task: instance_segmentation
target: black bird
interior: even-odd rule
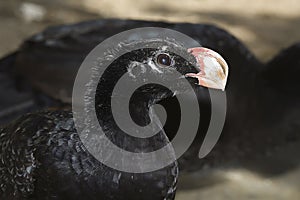
[[[228,98],[232,98],[231,93],[237,93],[244,99],[243,92],[247,93],[248,89],[243,90],[253,81],[245,81],[244,76],[248,76],[255,73],[255,68],[260,64],[248,50],[235,38],[225,31],[212,25],[180,23],[173,24],[162,22],[155,22],[131,20],[123,20],[106,19],[84,22],[77,24],[59,26],[50,28],[38,34],[27,40],[13,57],[13,62],[10,66],[17,80],[23,84],[22,79],[26,83],[30,83],[36,93],[52,97],[47,99],[58,99],[64,102],[70,103],[73,85],[76,73],[81,63],[87,54],[98,44],[108,37],[125,30],[142,27],[164,27],[179,31],[186,34],[196,40],[202,45],[213,49],[221,54],[232,67],[230,74],[231,87],[227,88]],[[201,103],[201,129],[195,141],[194,149],[192,155],[193,159],[198,152],[209,123],[210,115],[210,100],[207,91],[203,90],[199,95]],[[176,110],[177,105],[175,100],[169,99],[168,103],[160,102],[169,110]],[[170,139],[174,137],[176,127],[173,126],[168,123],[165,128],[169,129],[167,132]],[[236,112],[230,109],[229,113]],[[232,83],[237,82],[237,84]]]
[[[284,51],[266,64],[261,63],[240,41],[226,31],[211,25],[180,23],[151,22],[147,21],[104,19],[69,25],[65,25],[49,28],[27,40],[22,46],[10,59],[15,62],[9,66],[18,76],[17,80],[23,79],[31,84],[34,90],[65,102],[70,102],[73,83],[77,70],[87,53],[99,43],[108,37],[125,30],[142,27],[164,27],[179,31],[188,35],[196,40],[203,46],[213,49],[222,55],[230,67],[230,71],[226,90],[227,96],[227,113],[225,125],[219,142],[212,152],[205,158],[201,160],[197,159],[197,155],[208,126],[210,117],[210,100],[206,90],[201,91],[200,99],[201,115],[200,129],[194,143],[191,147],[179,161],[182,169],[193,170],[198,170],[205,165],[220,165],[224,162],[247,160],[255,156],[263,156],[272,149],[292,141],[298,141],[297,131],[299,127],[297,123],[298,95],[297,71],[299,67],[299,44]],[[160,102],[169,110],[176,111],[176,98],[169,98],[165,103],[164,99]],[[173,136],[174,125],[167,123],[165,128],[170,140]],[[57,74],[64,74],[64,76],[57,76]]]
[[[241,127],[237,128],[238,124],[234,122],[243,121],[252,118],[246,113],[255,107],[253,101],[247,102],[254,97],[253,92],[255,80],[263,66],[243,44],[229,33],[217,27],[211,25],[180,23],[172,24],[172,23],[129,20],[123,20],[106,19],[84,22],[76,24],[59,26],[50,28],[34,36],[26,41],[15,56],[13,68],[18,80],[23,79],[30,83],[34,89],[39,91],[53,98],[61,100],[70,104],[73,85],[77,70],[87,54],[97,45],[105,39],[117,33],[134,28],[145,27],[160,27],[169,28],[186,34],[194,39],[204,46],[219,52],[224,58],[230,66],[230,71],[227,90],[226,88],[228,106],[227,113],[227,122],[225,128],[230,127],[230,132],[239,132]],[[207,91],[202,90],[200,97],[201,97],[201,120],[200,129],[194,144],[186,154],[187,158],[182,158],[182,163],[186,163],[184,168],[190,168],[194,165],[189,162],[199,160],[197,155],[210,121],[210,100]],[[169,105],[169,110],[176,110],[176,105],[171,105],[169,101],[165,106]],[[172,138],[173,126],[168,126],[169,137]],[[231,136],[227,137],[230,141]]]
[[[0,161],[1,199],[115,199],[174,199],[178,174],[178,167],[175,159],[172,164],[156,171],[144,173],[132,173],[122,172],[108,167],[97,160],[90,154],[80,140],[74,124],[72,113],[67,111],[46,111],[26,115],[0,130]],[[169,50],[169,46],[165,47],[140,49],[122,55],[109,65],[101,78],[97,87],[96,98],[96,111],[99,122],[105,134],[113,143],[126,150],[138,153],[151,152],[168,144],[169,140],[164,130],[160,130],[157,134],[149,138],[135,138],[124,133],[117,125],[112,115],[110,105],[114,86],[120,77],[128,71],[135,80],[135,72],[142,76],[146,71],[164,81],[168,74],[180,73],[176,79],[167,80],[177,88],[176,93],[184,94],[189,91],[182,83],[185,75],[195,91],[204,89],[198,84],[218,89],[224,89],[228,72],[228,66],[221,56],[211,50],[203,48],[194,48],[187,50],[181,47],[181,53],[191,58],[190,62]],[[130,105],[130,113],[133,120],[140,125],[147,125],[150,121],[150,107],[154,104],[162,101],[166,102],[176,94],[167,88],[154,84],[146,84],[135,92]],[[200,74],[196,69],[204,59],[217,61],[213,64],[200,66]],[[175,156],[173,149],[169,156]],[[114,98],[119,94],[113,94]]]

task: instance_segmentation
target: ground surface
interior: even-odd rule
[[[175,22],[214,23],[229,31],[245,43],[261,60],[266,61],[282,49],[300,40],[300,4],[299,0],[225,0],[151,0],[114,0],[68,0],[64,1],[54,0],[34,0],[30,1],[12,0],[8,1],[2,0],[0,4],[0,57],[15,50],[25,38],[42,30],[47,26],[52,25],[75,22],[83,20],[101,18],[105,17],[156,20],[161,20]],[[179,191],[176,200],[194,200],[198,199],[223,200],[251,200],[279,200],[283,199],[294,200],[300,199],[300,167],[274,176],[263,176],[246,170],[238,166],[211,171],[210,168],[206,171],[181,178],[179,182]],[[276,162],[290,162],[295,159],[299,160],[299,144],[293,144],[273,154],[269,161],[262,160],[252,161],[261,164],[266,164],[266,168],[276,167]]]

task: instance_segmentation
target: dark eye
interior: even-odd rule
[[[163,54],[158,54],[156,58],[157,65],[158,64],[162,66],[171,66],[173,61],[172,62],[172,58],[167,54],[161,53]]]

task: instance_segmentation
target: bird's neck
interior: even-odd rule
[[[141,93],[133,96],[132,95],[129,105],[120,105],[125,109],[129,109],[130,116],[126,116],[121,113],[112,113],[111,104],[111,97],[106,94],[98,94],[96,100],[96,111],[99,122],[105,133],[108,138],[115,144],[123,149],[133,152],[149,152],[154,151],[163,147],[169,142],[168,138],[165,133],[162,129],[152,136],[145,138],[135,137],[131,134],[126,131],[128,130],[135,131],[135,127],[130,127],[129,126],[127,130],[123,130],[115,120],[115,115],[119,115],[118,118],[132,120],[135,125],[143,127],[150,123],[157,123],[160,127],[160,122],[156,116],[150,119],[150,115],[156,115],[150,111],[150,107],[155,104],[157,100],[163,94],[145,93]],[[119,97],[114,96],[115,99]]]

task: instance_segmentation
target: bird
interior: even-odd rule
[[[135,20],[101,19],[74,24],[51,27],[44,31],[33,36],[24,42],[20,49],[13,56],[14,63],[10,66],[14,70],[15,80],[23,80],[31,86],[36,93],[49,97],[47,99],[57,99],[65,103],[71,103],[71,96],[76,73],[85,56],[98,44],[108,37],[120,32],[134,28],[145,27],[162,27],[172,29],[186,34],[204,46],[219,52],[232,67],[229,79],[229,82],[238,82],[238,84],[231,83],[226,92],[228,93],[237,92],[241,93],[246,86],[242,86],[240,79],[242,75],[251,74],[255,74],[255,69],[259,64],[251,52],[236,38],[224,30],[213,25],[203,24],[176,23],[156,22]],[[210,100],[207,91],[203,90],[198,96],[202,99],[201,108],[201,115],[207,117],[202,117],[201,126],[197,144],[200,144],[202,140],[209,123],[210,113]],[[175,127],[167,126],[170,139],[175,136],[171,133]],[[232,86],[240,86],[239,91]],[[175,110],[171,104],[169,110]],[[57,76],[57,74],[65,74],[65,76]],[[250,84],[249,80],[242,84]],[[229,99],[233,95],[227,95]],[[234,111],[228,110],[229,113]],[[161,104],[165,103],[162,100]]]
[[[227,111],[225,124],[220,138],[214,149],[204,159],[198,159],[198,154],[210,122],[211,110],[211,104],[209,94],[205,88],[197,93],[201,112],[200,129],[190,149],[178,160],[181,171],[188,171],[202,170],[208,166],[212,167],[221,166],[227,162],[242,162],[259,155],[263,156],[272,149],[287,142],[286,138],[293,138],[297,141],[297,134],[298,127],[296,118],[298,93],[295,91],[298,86],[296,77],[299,64],[297,56],[299,51],[299,43],[281,52],[267,63],[260,62],[245,45],[234,36],[223,29],[210,24],[172,23],[168,22],[157,22],[138,20],[101,19],[60,26],[51,27],[42,32],[35,35],[25,41],[18,51],[13,53],[9,59],[15,61],[9,66],[14,72],[13,80],[25,80],[36,93],[45,95],[47,99],[57,99],[67,103],[71,102],[72,89],[77,70],[89,51],[105,39],[117,33],[134,28],[145,27],[162,27],[172,29],[184,33],[199,42],[203,46],[215,50],[224,58],[230,67],[226,88],[227,104]],[[159,101],[171,114],[164,127],[169,139],[173,138],[177,128],[173,124],[178,122],[179,114],[176,98],[170,98],[166,101]],[[280,72],[284,73],[284,81],[277,81],[283,79]],[[65,74],[65,76],[57,76],[57,74]]]
[[[110,199],[119,200],[123,199],[174,199],[179,171],[176,159],[169,165],[151,172],[137,173],[123,172],[106,165],[95,158],[83,143],[74,122],[73,112],[58,109],[50,111],[40,111],[24,115],[7,125],[2,127],[0,131],[0,190],[0,198],[5,199]],[[126,150],[137,153],[145,153],[154,151],[170,143],[166,132],[162,129],[154,136],[147,138],[136,138],[124,133],[114,121],[110,103],[112,98],[118,97],[118,92],[112,95],[115,84],[123,74],[128,73],[133,82],[138,76],[147,79],[146,75],[150,74],[163,81],[167,81],[177,89],[174,91],[156,84],[147,84],[137,89],[131,101],[130,112],[132,118],[137,124],[146,125],[152,121],[159,123],[155,118],[151,118],[150,107],[154,104],[162,101],[166,102],[178,93],[184,94],[187,92],[201,90],[205,87],[224,90],[229,70],[226,61],[215,51],[201,47],[197,47],[186,49],[182,47],[178,47],[185,56],[192,59],[188,62],[184,57],[172,52],[169,46],[161,46],[154,48],[146,48],[132,51],[120,56],[109,65],[97,85],[95,100],[95,109],[99,123],[106,136],[116,145]],[[175,156],[174,149],[167,152],[170,157]],[[191,87],[186,87],[183,83],[187,80]],[[201,69],[209,73],[198,74]],[[209,62],[201,66],[204,60]]]

